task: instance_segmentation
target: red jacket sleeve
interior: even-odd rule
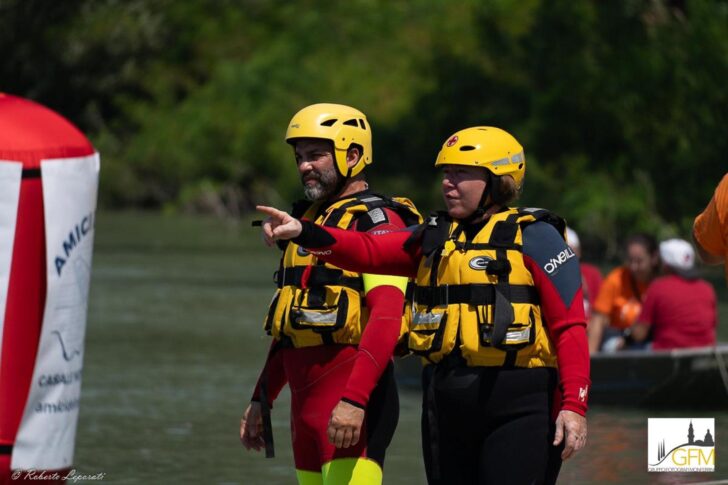
[[[560,404],[561,410],[570,410],[582,415],[586,414],[589,387],[591,383],[589,376],[590,362],[588,348],[580,271],[578,261],[554,228],[544,223],[537,223],[527,227],[524,231],[524,261],[533,278],[540,297],[542,316],[556,350],[562,398]]]
[[[591,382],[589,378],[589,368],[590,364],[587,339],[584,325],[573,325],[555,329],[550,331],[556,347],[560,380],[560,389],[562,394],[561,409],[573,411],[581,415],[585,415],[587,410],[588,393]]]
[[[370,317],[359,344],[357,357],[344,392],[342,398],[352,404],[365,408],[370,395],[391,359],[399,336],[404,302],[404,296],[400,290],[394,286],[384,285],[372,289],[366,296],[366,302],[370,310]]]
[[[535,284],[539,292],[544,320],[556,350],[562,398],[561,405],[561,410],[570,410],[585,416],[587,409],[588,392],[591,382],[589,376],[590,363],[582,294],[580,287],[570,305],[566,306],[546,273],[530,258],[526,257],[526,266],[533,275]]]
[[[292,240],[306,249],[318,258],[344,269],[362,273],[386,274],[412,277],[416,276],[417,268],[420,257],[419,246],[406,251],[404,244],[412,233],[405,230],[387,233],[382,235],[375,235],[347,230],[319,226],[307,221],[302,221],[302,234]]]
[[[400,333],[404,296],[401,290],[394,286],[384,284],[373,288],[366,294],[366,304],[370,311],[369,318],[358,347],[357,357],[341,399],[362,408],[366,408],[369,397],[391,359]],[[405,224],[396,213],[387,209],[376,209],[357,220],[352,229],[372,234],[381,235],[403,229]]]
[[[265,364],[256,384],[251,401],[260,402],[260,390],[263,379],[267,379],[268,404],[272,409],[272,405],[282,389],[287,384],[287,378],[284,367],[282,353],[279,347],[280,343],[273,339]]]

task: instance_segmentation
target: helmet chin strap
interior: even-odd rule
[[[336,170],[338,177],[338,181],[335,190],[334,196],[337,197],[340,195],[347,181],[351,178],[352,172],[354,167],[348,167],[346,174],[341,173],[338,164],[335,159],[334,163],[335,163]],[[347,152],[348,155],[348,149]]]
[[[347,181],[351,175],[352,168],[349,168],[346,175],[341,173],[338,168],[338,164],[336,164],[336,171],[338,180],[332,197],[338,197],[342,192]]]
[[[335,197],[338,197],[342,192],[347,179],[339,174],[339,181],[336,186],[335,191]]]
[[[491,208],[495,205],[492,195],[494,186],[497,182],[497,178],[493,175],[491,171],[486,169],[487,176],[486,185],[484,189],[480,200],[478,204],[478,208],[470,215],[462,220],[462,223],[469,224],[480,218]]]

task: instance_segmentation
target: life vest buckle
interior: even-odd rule
[[[430,313],[435,306],[439,306],[443,305],[447,306],[449,303],[449,284],[444,284],[433,288],[430,286],[431,293],[428,298],[426,312]],[[414,291],[413,294],[413,312],[415,307],[415,302]]]
[[[491,328],[485,325],[480,325],[480,342],[481,346],[486,347],[490,347],[492,342],[491,338],[492,332]]]

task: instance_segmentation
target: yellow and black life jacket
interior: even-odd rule
[[[329,344],[358,344],[369,315],[365,302],[364,286],[361,274],[341,269],[318,259],[303,248],[293,242],[283,245],[284,253],[275,278],[278,288],[271,303],[265,322],[265,331],[288,346],[305,347]],[[324,226],[349,229],[359,216],[375,210],[387,208],[396,212],[408,226],[421,223],[422,219],[412,202],[405,198],[390,198],[366,192],[339,200],[325,207],[320,203],[295,204],[292,214]],[[406,333],[408,321],[403,317],[402,334]]]
[[[466,240],[465,227],[444,213],[438,213],[421,226],[421,243],[424,256],[420,263],[413,293],[413,314],[408,340],[409,349],[436,364],[454,350],[460,353],[469,366],[556,367],[555,351],[544,327],[539,297],[532,275],[524,264],[522,230],[528,225],[542,220],[553,225],[563,237],[566,222],[549,212],[541,209],[513,208],[494,214],[472,240]]]

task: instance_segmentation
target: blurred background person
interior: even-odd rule
[[[592,264],[583,262],[582,257],[582,253],[580,241],[578,234],[571,227],[567,227],[566,231],[567,239],[567,243],[579,259],[580,263],[580,270],[582,278],[582,285],[585,315],[587,319],[591,317],[591,311],[602,283],[602,274],[598,267]]]
[[[591,354],[600,350],[616,350],[621,344],[621,334],[623,330],[632,326],[640,314],[644,293],[659,271],[659,255],[656,241],[651,235],[639,233],[630,237],[625,244],[626,263],[610,272],[604,280],[594,304],[588,326],[589,347]]]
[[[728,174],[726,174],[715,190],[714,194],[704,211],[695,218],[693,232],[693,237],[700,257],[706,264],[718,264],[725,263],[728,258]],[[728,280],[728,266],[726,266],[726,276]]]
[[[626,331],[627,341],[643,342],[652,330],[651,348],[655,350],[711,346],[716,344],[716,328],[717,324],[716,295],[712,286],[704,280],[699,278],[695,269],[695,253],[690,243],[681,239],[670,239],[661,243],[659,249],[662,264],[663,276],[656,278],[646,291],[641,313],[635,325]]]

